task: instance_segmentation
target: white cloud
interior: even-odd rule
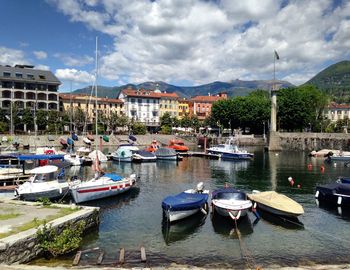
[[[34,51],[33,53],[37,59],[42,60],[42,59],[46,59],[47,57],[47,53],[43,51]]]
[[[12,66],[16,64],[28,64],[28,61],[26,60],[24,52],[22,50],[18,50],[0,46],[0,64],[3,65],[10,65]]]
[[[74,56],[66,54],[58,53],[54,54],[54,56],[62,61],[64,65],[68,66],[79,67],[92,63],[94,60],[94,58],[90,56],[84,55],[86,56]]]
[[[184,80],[196,83],[205,83],[217,80],[229,81],[236,78],[271,79],[273,75],[273,51],[277,50],[282,58],[276,63],[277,79],[289,79],[293,83],[298,84],[311,78],[310,74],[316,74],[327,63],[345,59],[350,56],[350,42],[348,36],[350,28],[349,11],[350,5],[347,1],[337,6],[330,0],[293,1],[273,0],[260,1],[256,0],[223,0],[219,1],[177,0],[140,1],[136,0],[103,0],[99,2],[92,0],[49,0],[63,13],[69,17],[71,21],[84,23],[89,28],[110,35],[114,40],[114,47],[102,56],[100,74],[111,80],[123,83],[153,80],[175,81]],[[77,66],[79,61],[65,61]]]
[[[38,64],[40,65],[36,65],[35,68],[41,70],[50,70],[50,67],[46,65]]]
[[[92,83],[94,79],[94,76],[87,72],[74,69],[57,69],[55,73],[55,76],[60,79],[62,80],[75,82],[82,83]]]

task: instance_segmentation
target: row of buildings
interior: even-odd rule
[[[34,66],[26,65],[17,65],[15,66],[0,66],[0,100],[1,108],[10,111],[12,105],[16,104],[17,109],[27,109],[25,108],[45,110],[70,111],[75,108],[79,108],[87,114],[88,122],[93,123],[96,116],[96,98],[91,96],[82,94],[77,94],[59,93],[58,90],[61,83],[50,71],[34,69]],[[168,93],[157,90],[136,89],[128,88],[121,91],[117,99],[107,98],[97,98],[97,111],[108,117],[113,111],[120,115],[125,115],[132,119],[143,123],[149,127],[157,127],[160,123],[160,119],[167,111],[172,117],[183,118],[187,113],[189,116],[196,115],[201,121],[210,115],[213,102],[227,98],[227,93],[221,93],[216,95],[198,96],[188,99],[181,98],[175,93]]]
[[[11,105],[16,104],[17,109],[24,109],[28,108],[32,109],[47,110],[68,111],[74,108],[80,108],[85,112],[90,123],[94,122],[96,114],[96,107],[95,98],[87,95],[60,93],[58,91],[61,83],[51,71],[34,69],[34,66],[27,65],[5,66],[0,66],[0,100],[1,108],[10,111]],[[157,90],[136,89],[129,88],[121,91],[117,99],[107,98],[97,98],[97,110],[108,117],[113,111],[120,115],[124,114],[130,118],[143,123],[149,127],[157,127],[160,123],[160,117],[167,112],[173,117],[183,118],[186,113],[190,116],[195,115],[201,120],[203,120],[210,115],[212,104],[216,101],[223,99],[227,99],[227,93],[220,93],[216,95],[196,96],[190,99],[185,99],[180,97],[175,93],[168,93]],[[326,118],[332,121],[336,121],[340,119],[350,119],[350,105],[331,103],[324,112]]]

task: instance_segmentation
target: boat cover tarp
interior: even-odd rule
[[[335,192],[337,194],[350,195],[350,186],[349,184],[335,183],[329,183],[331,184],[317,186],[317,190],[319,190],[327,194],[332,194],[332,196]]]
[[[227,188],[219,189],[212,192],[212,199],[230,199],[243,200],[247,200],[246,195],[245,193],[239,190],[230,187]]]
[[[64,159],[64,155],[58,154],[60,155],[54,154],[52,154],[48,155],[45,154],[41,155],[19,155],[18,158],[20,160],[60,160],[58,159],[62,160]]]
[[[68,137],[67,140],[67,144],[70,145],[74,145],[74,143],[73,139]]]
[[[159,147],[159,149],[155,151],[155,155],[158,156],[162,157],[163,156],[176,156],[177,154],[175,150],[170,148],[161,147],[160,149]]]
[[[264,192],[256,193],[252,194],[248,194],[249,199],[258,203],[260,203],[271,208],[272,208],[285,212],[293,214],[299,215],[304,213],[303,207],[298,203],[290,198],[282,194],[280,194],[274,191],[266,191]]]
[[[144,150],[139,150],[134,153],[138,154],[143,157],[147,157],[152,158],[150,157],[154,157],[156,156],[152,153]]]
[[[114,181],[119,181],[123,179],[123,177],[116,174],[110,173],[102,175],[105,177],[107,177]]]
[[[72,138],[74,141],[78,141],[78,136],[74,133],[72,133]]]
[[[164,199],[162,203],[162,208],[165,210],[171,210],[175,211],[190,210],[195,209],[200,207],[207,202],[208,198],[208,194],[193,193],[189,193],[183,192],[173,196],[169,196]]]
[[[342,177],[341,179],[340,177],[340,182],[344,184],[350,184],[350,178],[348,178]]]

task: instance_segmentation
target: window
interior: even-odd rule
[[[27,78],[30,79],[34,80],[34,75],[30,74],[27,74]]]
[[[81,103],[79,101],[78,103],[78,107],[80,108],[81,107]]]
[[[43,75],[39,75],[39,79],[44,80],[47,78]]]
[[[16,73],[16,78],[23,78],[23,74],[19,73]]]
[[[138,101],[138,103],[142,103],[142,99],[139,98]]]
[[[3,72],[3,76],[6,77],[11,77],[11,73],[9,72]]]
[[[131,98],[131,103],[135,103],[135,99],[133,98]]]

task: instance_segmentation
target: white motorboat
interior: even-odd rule
[[[162,207],[165,215],[167,219],[171,222],[177,221],[188,217],[200,211],[206,214],[208,213],[208,207],[207,202],[209,195],[209,190],[204,190],[204,186],[202,182],[200,182],[195,189],[190,189],[180,193],[174,196],[169,196],[165,198],[162,202]]]
[[[139,148],[138,147],[131,144],[122,144],[124,145],[120,145],[116,151],[111,154],[112,158],[114,161],[127,162],[131,162],[133,153],[139,150]]]
[[[68,162],[70,165],[71,166],[81,166],[83,162],[83,159],[77,155],[75,154],[67,154],[65,155],[64,156],[64,160]]]
[[[153,153],[143,150],[138,150],[132,154],[132,161],[135,162],[140,162],[138,163],[147,162],[153,162],[157,160],[157,157]]]
[[[241,217],[247,215],[247,211],[252,207],[252,203],[247,197],[246,193],[243,192],[230,187],[225,188],[213,191],[211,200],[213,205],[214,211],[223,216],[230,216],[233,220],[237,220]]]
[[[211,147],[207,150],[209,154],[219,155],[222,159],[235,160],[241,160],[252,159],[254,156],[254,154],[250,153],[245,150],[241,149],[239,149],[237,145],[234,144],[234,140],[232,136],[224,143],[226,144],[221,144]]]
[[[16,188],[15,192],[15,196],[21,199],[31,201],[35,201],[41,198],[58,199],[65,195],[69,190],[69,186],[67,181],[63,177],[63,173],[58,174],[58,167],[53,165],[48,165],[44,166],[35,168],[30,171],[31,176],[28,182],[26,182]]]
[[[116,195],[127,191],[135,185],[136,181],[136,174],[132,174],[128,177],[122,177],[116,174],[99,174],[91,179],[87,181],[74,181],[73,185],[70,186],[72,196],[76,203],[80,203],[88,201],[100,199]]]

